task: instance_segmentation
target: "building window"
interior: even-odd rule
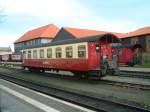
[[[31,51],[28,51],[28,59],[31,59]]]
[[[52,48],[48,48],[47,51],[47,58],[52,58]]]
[[[71,46],[70,47],[66,47],[66,58],[72,58],[73,56],[73,50]]]
[[[147,44],[150,44],[150,39],[148,39],[147,42]]]
[[[38,39],[35,40],[35,45],[38,45]]]
[[[33,53],[33,59],[37,59],[37,50],[34,50]]]
[[[41,43],[43,44],[46,43],[50,43],[52,39],[41,39]]]
[[[62,50],[59,46],[57,49],[56,47],[56,58],[61,58],[62,56]]]
[[[137,38],[133,38],[132,37],[131,42],[132,45],[137,44],[139,43],[139,39]]]
[[[82,45],[78,46],[78,57],[81,58],[85,58],[86,56],[86,46],[85,45]]]
[[[44,49],[40,49],[40,58],[44,58]]]
[[[24,46],[28,45],[27,44],[27,42],[24,42]]]

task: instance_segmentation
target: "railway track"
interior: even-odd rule
[[[70,92],[55,88],[49,87],[43,84],[35,83],[37,82],[32,82],[28,80],[23,79],[12,76],[9,74],[0,74],[0,78],[7,80],[20,85],[26,87],[43,93],[46,94],[62,99],[68,101],[82,106],[88,108],[92,109],[96,111],[105,112],[150,112],[150,110],[143,108],[132,105],[125,104],[118,102],[116,102],[99,98],[92,97],[84,94],[74,93],[76,92]]]
[[[118,76],[131,77],[139,78],[150,79],[150,72],[136,71],[120,70],[120,74],[118,74]],[[117,74],[116,73],[116,75],[117,75]]]
[[[139,84],[124,82],[115,81],[107,80],[103,80],[100,82],[108,85],[117,86],[125,88],[131,88],[145,90],[150,90],[150,85]]]
[[[114,86],[118,86],[124,88],[140,89],[143,90],[150,90],[150,85],[143,84],[133,83],[116,81],[105,79],[101,79],[101,81],[99,80],[95,80],[85,79],[84,82],[94,83],[101,84],[109,85]],[[39,73],[35,75],[39,76],[38,75],[46,77],[52,77],[59,78],[63,78],[67,80],[67,79],[72,80],[78,80],[76,81],[83,80],[74,76],[70,77],[71,76],[66,76],[62,74],[63,75],[52,73]],[[13,72],[13,74],[19,74],[23,73],[32,74],[31,72],[24,70],[19,69],[19,70]]]
[[[150,72],[138,71],[123,70],[120,70],[120,74],[114,74],[117,76],[131,77],[138,78],[150,79]],[[2,66],[15,68],[16,67],[18,68],[16,69],[21,69],[21,67],[22,63],[20,62],[0,62],[1,67]]]
[[[132,83],[126,82],[114,81],[105,79],[97,80],[86,79],[83,81],[86,81],[90,83],[104,84],[107,85],[118,86],[124,88],[130,88],[137,89],[146,90],[150,90],[150,85],[142,84]],[[70,79],[68,80],[73,79],[71,78],[76,76],[74,76],[70,77],[58,74],[50,73],[43,73],[39,74],[36,75],[43,75],[47,77],[54,77],[61,78]],[[80,78],[75,78],[78,80],[80,80]],[[75,80],[74,78],[73,80]]]

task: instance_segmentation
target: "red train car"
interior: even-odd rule
[[[117,56],[118,55],[114,54],[113,55],[111,43],[119,43],[120,41],[117,37],[111,34],[106,34],[104,35],[100,35],[88,37],[86,37],[78,39],[71,39],[51,42],[51,43],[33,47],[28,48],[24,50],[23,51],[23,66],[24,68],[28,68],[31,70],[40,70],[44,71],[45,69],[52,70],[58,70],[56,71],[63,70],[71,71],[76,75],[83,75],[86,77],[94,76],[101,77],[107,74],[108,71],[115,71],[118,69]]]
[[[3,54],[5,55],[0,55],[0,61],[11,62],[22,62],[22,55],[20,54]]]
[[[0,55],[0,61],[2,61],[2,55]]]
[[[122,44],[117,44],[112,46],[114,50],[115,53],[116,51],[118,55],[119,53],[119,63],[123,63],[129,66],[134,66],[135,64],[139,64],[141,59],[141,45],[137,44],[133,45],[125,44],[126,45]]]
[[[2,61],[11,62],[12,60],[11,54],[4,54],[6,55],[2,55]]]

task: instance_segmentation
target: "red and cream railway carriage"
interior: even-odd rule
[[[71,71],[76,75],[78,75],[91,76],[91,75],[100,77],[106,75],[106,74],[108,70],[114,71],[118,68],[117,55],[113,54],[111,44],[120,42],[118,38],[115,36],[111,34],[105,34],[103,35],[99,35],[81,38],[77,39],[78,38],[70,39],[63,39],[65,40],[59,39],[55,39],[58,41],[52,41],[51,43],[38,46],[34,46],[23,50],[23,67],[25,68],[29,68],[30,70],[34,70],[34,69],[43,71],[47,69],[50,70],[55,70],[57,71],[62,70]]]

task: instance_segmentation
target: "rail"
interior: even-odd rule
[[[7,80],[20,85],[26,87],[43,93],[46,94],[62,99],[68,101],[82,106],[88,108],[95,110],[95,111],[106,112],[126,111],[131,112],[150,112],[150,110],[140,107],[139,107],[132,105],[122,103],[118,102],[111,101],[99,98],[92,97],[84,94],[81,94],[73,92],[62,90],[63,89],[53,88],[48,86],[40,83],[40,84],[35,82],[31,82],[31,81],[15,77],[10,74],[4,74],[0,73],[0,78]]]
[[[132,77],[141,78],[150,79],[150,72],[138,71],[132,71],[124,70],[120,70],[120,74],[115,74],[115,75],[128,77]]]

